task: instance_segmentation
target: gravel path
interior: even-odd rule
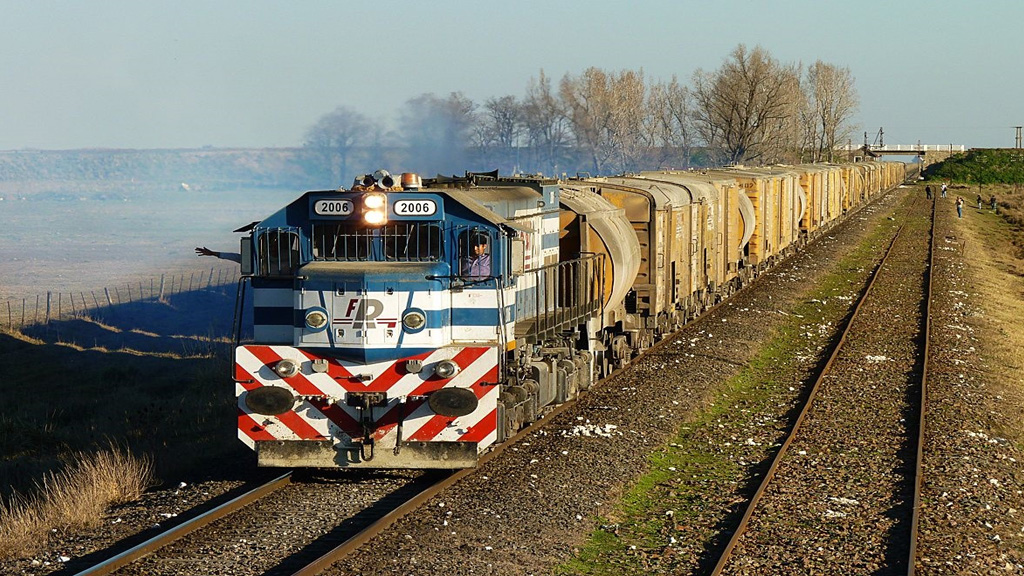
[[[959,575],[1024,574],[1024,452],[1019,445],[992,432],[1004,421],[1021,418],[1021,407],[1006,403],[993,389],[985,371],[986,357],[979,353],[979,335],[984,328],[984,305],[972,287],[971,271],[965,263],[959,227],[950,203],[940,207],[932,325],[932,363],[930,369],[921,520],[920,524],[918,566],[920,574],[954,574]]]

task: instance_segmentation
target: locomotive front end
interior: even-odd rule
[[[454,468],[475,466],[479,454],[498,439],[499,386],[506,310],[501,306],[499,271],[505,258],[498,227],[472,214],[465,214],[441,192],[418,189],[415,175],[400,187],[386,173],[362,178],[351,190],[310,192],[259,224],[243,245],[243,270],[251,297],[253,342],[236,345],[234,362],[239,438],[256,451],[261,466],[304,467]]]

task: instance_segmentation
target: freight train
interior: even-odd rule
[[[357,178],[351,188],[308,192],[254,226],[242,241],[242,275],[236,309],[233,378],[236,385],[239,438],[256,452],[258,465],[288,467],[461,468],[474,466],[483,452],[627,363],[641,351],[727,297],[856,208],[905,181],[905,165],[894,161],[734,168],[699,171],[658,171],[599,178],[500,177],[497,172],[425,179],[409,172],[396,177],[383,170]],[[251,338],[241,339],[243,315],[251,314]]]

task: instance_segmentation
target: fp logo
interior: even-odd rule
[[[384,307],[383,303],[379,300],[368,298],[359,299],[357,298],[351,298],[347,305],[343,323],[352,323],[354,329],[372,329],[376,328],[376,320],[383,311]]]

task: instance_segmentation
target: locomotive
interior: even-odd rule
[[[903,182],[905,165],[894,161],[847,164],[734,167],[702,171],[658,171],[609,177],[562,179],[477,173],[429,179],[408,172],[396,177],[384,170],[358,177],[349,189],[309,191],[257,224],[242,241],[242,275],[236,309],[233,360],[239,438],[256,452],[259,466],[459,469],[476,465],[481,454],[539,417],[551,406],[571,400],[598,379],[627,364],[632,357],[725,298],[856,207]],[[252,340],[241,341],[243,311],[252,315]]]

